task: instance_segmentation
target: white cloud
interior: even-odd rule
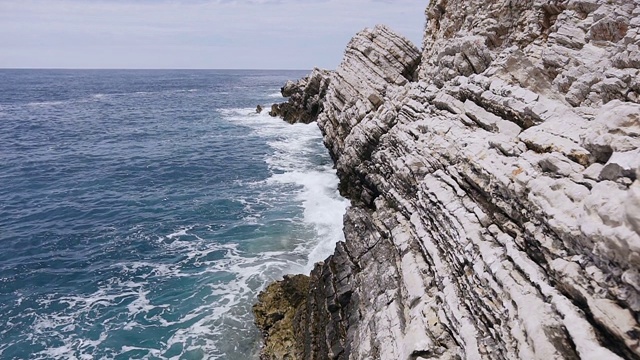
[[[402,0],[390,2],[379,0],[190,0],[131,1],[113,0],[82,1],[78,0],[22,0],[10,1],[0,0],[0,67],[135,68],[310,68],[314,66],[333,68],[338,64],[345,46],[351,36],[364,27],[383,22],[419,44],[424,21],[422,16],[427,1],[415,0]]]

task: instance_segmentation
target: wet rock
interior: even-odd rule
[[[296,275],[294,276],[285,276],[283,280],[270,284],[258,297],[258,303],[253,306],[253,311],[256,325],[262,332],[266,344],[261,351],[261,359],[266,360],[303,359],[304,345],[303,340],[299,335],[306,327],[305,317],[307,296],[309,292],[309,277],[304,275]]]

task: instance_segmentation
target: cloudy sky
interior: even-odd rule
[[[386,24],[419,45],[424,24],[424,10],[428,0],[0,0],[0,68],[218,68],[271,69],[308,69],[314,67],[335,68],[339,63],[348,40],[360,29],[380,23]]]

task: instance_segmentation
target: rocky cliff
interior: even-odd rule
[[[328,71],[316,68],[306,77],[295,82],[289,80],[281,89],[281,95],[290,99],[284,103],[273,104],[269,113],[273,117],[281,117],[286,121],[290,123],[303,123],[307,124],[317,120],[318,115],[323,111],[323,105],[325,94],[330,82],[330,76]]]
[[[287,355],[264,352],[264,358],[343,359],[619,359],[640,359],[640,73],[640,0],[432,0],[425,11],[428,19],[421,51],[382,25],[360,32],[348,45],[343,61],[336,71],[323,75],[327,84],[317,121],[340,176],[342,193],[353,201],[344,218],[345,243],[339,243],[334,254],[312,271],[306,300],[298,305],[297,340]],[[273,323],[262,327],[266,334]]]

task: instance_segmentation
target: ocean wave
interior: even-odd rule
[[[64,105],[70,102],[71,101],[40,101],[38,102],[30,102],[26,104],[26,106],[31,107],[50,107]]]
[[[198,92],[201,90],[193,88],[189,88],[187,89],[178,89],[155,91],[136,91],[132,92],[96,93],[81,96],[76,98],[60,100],[34,101],[18,104],[4,104],[0,109],[13,110],[25,107],[36,108],[58,107],[72,104],[96,102],[108,100],[117,97],[146,97],[161,94],[175,94],[186,93],[186,94]]]
[[[307,272],[314,263],[330,254],[336,242],[342,239],[342,215],[347,203],[337,192],[337,179],[316,124],[289,124],[246,107],[215,112],[198,130],[217,137],[204,137],[206,144],[199,149],[201,138],[181,142],[182,148],[196,147],[201,162],[220,161],[226,166],[249,157],[229,157],[228,148],[219,139],[240,139],[237,151],[242,152],[248,146],[256,146],[248,166],[237,166],[239,173],[215,179],[225,185],[199,188],[183,200],[183,189],[197,187],[201,177],[209,181],[213,167],[195,166],[193,152],[161,164],[166,168],[176,165],[184,172],[198,177],[193,184],[182,177],[174,184],[163,183],[163,171],[139,170],[117,174],[88,171],[76,178],[91,183],[85,188],[74,185],[69,193],[67,183],[60,182],[61,192],[52,187],[51,200],[28,203],[9,197],[13,205],[36,209],[33,216],[42,232],[40,237],[21,246],[21,257],[9,256],[0,280],[1,285],[17,289],[7,296],[0,331],[0,357],[24,357],[27,352],[34,359],[111,358],[173,359],[178,358],[241,358],[255,353],[259,344],[259,332],[253,325],[251,307],[261,289],[285,274]],[[77,101],[111,103],[115,112],[128,96],[149,96],[132,92],[120,94],[97,93]],[[129,162],[134,169],[141,169],[157,158],[146,153],[131,155],[124,152],[113,161]],[[150,175],[141,189],[126,181],[137,175]],[[36,292],[21,284],[52,282]],[[64,214],[58,209],[65,200],[73,203]],[[101,182],[103,176],[117,176],[117,183]],[[96,184],[110,184],[108,191],[95,188]],[[113,144],[99,143],[113,154]],[[65,161],[59,171],[74,164]],[[55,212],[57,217],[48,216],[43,210]],[[86,106],[80,105],[70,110],[81,111]],[[160,119],[149,119],[155,125]],[[159,137],[154,144],[167,138]],[[22,244],[16,236],[15,244]]]
[[[303,272],[309,272],[315,262],[323,260],[332,253],[337,242],[344,240],[342,229],[342,218],[350,201],[341,197],[337,189],[339,181],[331,164],[320,164],[310,155],[321,154],[327,157],[322,141],[322,136],[316,124],[290,124],[266,114],[257,114],[251,109],[229,109],[222,112],[228,120],[247,126],[255,133],[267,139],[267,143],[274,151],[264,159],[274,173],[265,182],[274,185],[295,185],[294,198],[302,204],[304,216],[303,222],[315,231],[314,239],[300,245],[299,251],[305,253],[307,260]]]
[[[202,352],[213,358],[223,358],[228,351],[224,344],[243,343],[248,347],[257,345],[257,332],[253,329],[250,307],[259,291],[269,282],[293,269],[301,270],[299,259],[302,255],[283,251],[268,251],[253,255],[240,250],[238,244],[218,244],[197,234],[192,226],[177,229],[154,242],[169,255],[180,258],[178,262],[166,263],[150,261],[123,262],[112,266],[113,275],[92,293],[75,295],[52,294],[37,300],[37,306],[11,319],[17,322],[33,318],[30,341],[46,338],[56,344],[34,353],[36,359],[94,358],[105,356],[97,349],[113,336],[134,336],[114,355],[146,358],[174,358]],[[181,281],[201,283],[187,296],[179,296],[179,302],[157,298],[157,293],[168,294],[166,288]],[[160,346],[144,347],[135,342],[135,334],[149,331],[167,333]],[[90,335],[92,323],[99,323],[102,328],[99,334]],[[220,340],[223,336],[237,339],[226,339],[222,347]],[[116,317],[111,315],[118,312],[123,315]],[[246,336],[253,332],[254,340]]]
[[[336,243],[343,240],[342,223],[343,216],[350,202],[341,197],[337,189],[339,182],[332,167],[326,166],[318,171],[301,172],[295,171],[278,174],[274,174],[268,181],[274,183],[299,185],[303,188],[296,194],[296,199],[302,202],[304,210],[304,222],[314,228],[316,241],[300,245],[307,255],[308,259],[304,272],[309,273],[316,262],[321,261],[333,253]]]

